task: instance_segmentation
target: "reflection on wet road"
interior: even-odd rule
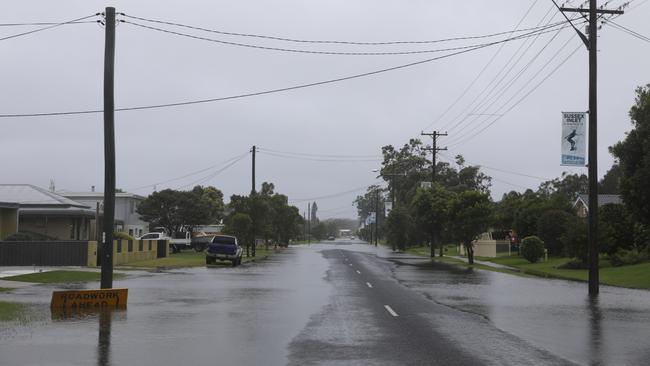
[[[552,353],[581,364],[594,365],[648,365],[650,338],[650,292],[642,290],[632,290],[603,286],[599,299],[589,299],[585,283],[517,277],[500,273],[473,270],[459,267],[419,260],[396,260],[395,276],[406,286],[424,294],[437,303],[484,316],[498,328],[525,340]]]
[[[26,322],[0,323],[0,365],[164,365],[181,364],[204,365],[461,365],[645,365],[650,353],[650,292],[603,287],[599,299],[589,300],[584,283],[518,277],[438,263],[363,244],[338,241],[308,246],[290,248],[256,264],[238,267],[197,268],[155,273],[135,272],[123,281],[116,281],[116,287],[128,287],[130,300],[127,311],[62,316],[50,313],[48,305],[53,286],[44,285],[21,288],[10,294],[0,294],[0,299],[30,303],[39,316]]]

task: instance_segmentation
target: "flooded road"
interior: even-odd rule
[[[483,316],[498,328],[523,339],[528,342],[574,362],[586,365],[650,365],[650,291],[624,289],[602,285],[598,299],[590,299],[587,295],[587,283],[518,277],[501,273],[483,271],[419,260],[396,260],[395,274],[402,284],[425,295],[431,300],[454,308]]]
[[[598,301],[588,301],[586,284],[572,282],[519,277],[438,263],[359,243],[339,241],[286,249],[258,263],[237,267],[195,268],[152,273],[134,272],[113,286],[130,288],[128,310],[68,317],[51,313],[49,307],[51,292],[62,288],[49,285],[28,286],[0,296],[0,300],[30,303],[33,317],[22,322],[0,322],[0,365],[216,365],[574,365],[647,365],[650,348],[650,292],[603,287]],[[96,284],[67,286],[97,288]]]

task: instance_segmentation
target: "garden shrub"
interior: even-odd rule
[[[613,266],[618,266],[631,265],[639,263],[644,260],[644,256],[635,249],[628,250],[620,248],[612,255],[610,257],[611,262]]]
[[[536,263],[544,254],[544,243],[541,239],[536,236],[528,236],[523,239],[521,245],[521,255],[527,260],[531,263]]]
[[[129,233],[123,232],[114,232],[113,235],[113,239],[116,240],[129,240],[133,241],[136,239],[128,234]]]

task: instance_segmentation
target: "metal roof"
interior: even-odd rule
[[[618,195],[606,194],[598,195],[598,206],[600,207],[607,204],[623,204],[622,196]],[[588,209],[589,204],[588,199],[589,198],[587,194],[580,194],[574,204],[574,207],[579,199]]]
[[[90,209],[90,207],[81,203],[77,202],[41,188],[28,184],[0,184],[0,201],[15,204],[19,204],[21,209],[32,208],[42,208],[46,207],[53,208],[67,208],[72,207],[82,209]]]
[[[104,197],[104,192],[76,192],[60,191],[55,192],[62,196],[76,199],[89,198],[102,200]],[[133,198],[137,199],[144,200],[146,197],[131,193],[127,192],[119,192],[115,194],[116,198],[120,197]]]

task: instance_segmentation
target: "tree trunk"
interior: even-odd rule
[[[470,247],[465,247],[467,248],[468,260],[469,264],[474,264],[474,254],[473,247],[469,246]]]

